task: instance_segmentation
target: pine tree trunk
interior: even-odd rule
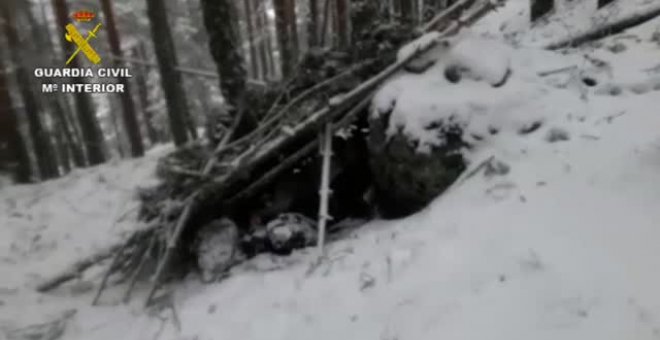
[[[59,97],[55,99],[56,105],[53,104],[54,118],[58,125],[58,129],[60,129],[63,136],[65,145],[68,149],[67,154],[69,155],[68,158],[73,160],[73,164],[77,167],[84,167],[85,161],[83,152],[73,137],[72,128],[66,117],[65,111],[65,107],[62,102],[63,98]]]
[[[309,0],[309,4],[308,33],[308,45],[310,48],[317,47],[319,43],[319,13],[318,0]]]
[[[259,74],[259,71],[257,57],[257,53],[255,43],[255,39],[253,19],[253,11],[252,7],[251,0],[243,0],[244,4],[245,17],[247,25],[248,40],[250,55],[250,61],[251,73],[252,77],[257,78]]]
[[[144,147],[141,133],[132,96],[131,85],[125,78],[117,78],[118,82],[124,85],[124,93],[119,94],[121,102],[123,115],[123,121],[128,137],[132,157],[140,157],[144,155]],[[114,11],[110,0],[101,0],[102,9],[104,15],[107,34],[111,52],[115,58],[122,58],[123,56],[119,34],[116,25]],[[123,66],[122,62],[116,59],[112,61],[115,67],[119,68]]]
[[[1,16],[3,20],[3,29],[9,49],[10,56],[15,66],[17,82],[25,109],[28,123],[30,136],[32,140],[33,144],[40,176],[43,179],[51,179],[59,176],[59,171],[55,154],[47,129],[44,127],[41,116],[44,112],[43,105],[34,92],[30,75],[23,63],[26,59],[22,52],[23,50],[16,26],[15,22],[16,14],[14,8],[10,8],[10,3],[0,4]]]
[[[300,44],[298,32],[297,18],[296,9],[296,0],[285,0],[286,4],[285,8],[286,10],[286,21],[288,25],[288,29],[290,33],[291,41],[291,47],[294,58],[294,68],[296,63],[299,59],[300,51]]]
[[[415,21],[415,4],[414,6],[416,0],[399,0],[400,2],[399,8],[400,8],[402,20],[406,23],[414,23]]]
[[[73,164],[77,167],[85,167],[85,158],[83,148],[74,137],[75,129],[67,119],[66,110],[70,109],[66,102],[65,94],[52,94],[47,100],[50,107],[53,120],[58,124],[58,128],[62,128],[62,135],[64,144],[67,148],[68,159],[73,159]],[[31,35],[36,47],[40,47],[40,49],[33,48],[32,50],[39,54],[45,50],[49,52],[50,56],[49,61],[49,66],[56,66],[59,62],[56,53],[55,47],[51,39],[51,33],[47,23],[47,19],[44,6],[42,9],[42,19],[45,24],[41,24],[34,15],[29,2],[19,2],[21,12],[27,19],[30,27]],[[67,170],[67,164],[62,164],[65,170]],[[46,79],[50,82],[55,82],[51,79]]]
[[[323,11],[323,18],[321,25],[320,42],[320,46],[325,46],[327,41],[332,41],[332,39],[329,39],[328,35],[330,23],[332,16],[333,0],[324,0]]]
[[[255,10],[256,18],[255,22],[256,24],[256,31],[258,36],[257,40],[257,44],[260,69],[259,67],[260,75],[261,80],[265,80],[269,77],[271,68],[269,64],[268,55],[267,44],[270,40],[270,36],[269,32],[265,29],[265,25],[263,15],[265,12],[265,3],[263,6],[259,6],[259,0],[256,0]]]
[[[153,119],[149,106],[150,106],[148,95],[147,79],[148,69],[145,65],[144,67],[140,67],[134,68],[135,72],[135,82],[137,87],[137,91],[143,118],[144,125],[146,128],[147,136],[151,144],[152,145],[160,142],[158,131],[154,127],[152,119]],[[139,43],[133,50],[133,55],[138,59],[147,60],[145,48],[143,43]]]
[[[147,13],[150,21],[152,37],[159,66],[161,77],[161,84],[164,91],[167,105],[170,128],[172,133],[175,145],[181,146],[188,142],[187,126],[188,108],[181,75],[176,69],[178,63],[174,44],[167,17],[167,10],[165,6],[165,2],[161,0],[146,0],[147,6]]]
[[[337,32],[336,31],[338,46],[341,49],[347,49],[350,45],[351,41],[350,40],[350,0],[335,0],[336,6],[336,25],[335,25]]]
[[[2,60],[3,54],[0,54],[0,164],[6,164],[13,175],[13,180],[18,183],[27,183],[31,182],[32,176],[32,171],[30,157],[22,135],[21,135],[17,117],[9,90],[9,75],[6,63]]]
[[[273,38],[271,32],[271,26],[270,21],[266,13],[265,7],[260,13],[262,20],[264,24],[264,34],[266,46],[268,60],[269,70],[269,75],[272,77],[276,76],[276,69],[277,69],[274,56]]]
[[[71,157],[69,149],[64,136],[64,131],[65,127],[60,120],[55,120],[55,127],[56,127],[54,132],[55,136],[55,140],[57,148],[57,153],[59,157],[59,163],[62,167],[64,174],[68,174],[71,170]]]
[[[202,0],[202,4],[205,25],[207,29],[211,54],[215,60],[220,77],[220,89],[225,101],[231,106],[230,113],[234,116],[244,109],[247,74],[244,60],[241,53],[241,46],[237,20],[237,10],[234,6],[233,0]],[[238,138],[253,129],[258,123],[249,110],[245,110],[233,137]]]
[[[94,105],[89,94],[85,93],[75,93],[76,109],[83,140],[90,165],[96,165],[105,162],[106,158],[104,152],[105,148],[105,140],[96,116]],[[69,11],[65,0],[52,0],[57,25],[60,29],[60,33],[62,37],[66,34],[65,27],[69,22]],[[63,49],[65,61],[74,52],[75,44],[64,43]],[[80,68],[78,56],[69,64],[71,68]],[[81,78],[76,78],[75,82],[81,84],[86,81]]]
[[[273,3],[275,15],[275,23],[280,54],[279,55],[282,76],[285,78],[289,77],[292,73],[294,68],[295,62],[294,60],[295,56],[293,49],[293,38],[292,38],[289,30],[290,26],[287,20],[287,8],[286,8],[288,0],[273,0]]]

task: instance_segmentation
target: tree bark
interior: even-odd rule
[[[32,171],[30,157],[22,135],[21,135],[17,117],[9,90],[8,69],[0,53],[0,160],[0,164],[6,164],[8,169],[12,173],[14,182],[23,184],[31,182],[32,176]]]
[[[259,71],[256,46],[255,45],[255,39],[253,19],[254,15],[251,0],[243,0],[244,4],[245,17],[247,25],[248,40],[250,55],[250,65],[251,73],[252,77],[257,78],[259,75]]]
[[[282,76],[285,78],[289,77],[293,71],[295,63],[295,54],[293,48],[293,38],[290,31],[290,26],[288,22],[287,5],[288,0],[273,0],[273,4],[275,13],[275,22],[279,51],[279,57]]]
[[[220,75],[220,90],[225,100],[230,106],[230,112],[234,117],[242,111],[246,112],[240,116],[243,118],[239,121],[235,138],[240,137],[254,128],[257,123],[255,117],[245,110],[244,104],[247,76],[244,59],[241,53],[241,47],[237,19],[237,10],[234,6],[233,0],[202,0],[202,5],[205,25],[208,31],[210,51],[215,61]]]
[[[185,93],[182,86],[183,82],[180,73],[175,69],[178,63],[174,44],[167,17],[167,11],[164,0],[146,0],[147,6],[147,13],[150,21],[152,37],[161,75],[161,84],[164,91],[167,105],[169,122],[175,145],[180,147],[189,141],[186,129],[188,115],[189,116]]]
[[[85,93],[77,93],[74,95],[77,113],[83,140],[90,165],[97,165],[105,162],[106,158],[104,153],[105,147],[105,140],[96,116],[94,105],[89,94]],[[62,37],[66,34],[65,27],[69,22],[69,11],[65,0],[52,0],[56,22],[60,29],[60,33]],[[63,47],[65,61],[74,51],[74,44],[67,44],[65,43]],[[73,68],[80,68],[78,58],[74,58],[69,65]],[[74,81],[81,84],[85,82],[83,78],[79,78]]]
[[[299,58],[300,52],[300,44],[298,32],[297,18],[296,9],[296,0],[285,0],[286,4],[285,8],[286,10],[286,21],[288,25],[288,29],[290,33],[291,39],[291,47],[293,52],[294,60],[294,68],[296,63]]]
[[[350,45],[351,41],[350,40],[350,0],[335,0],[336,8],[336,31],[338,47],[341,49],[347,49]]]
[[[147,83],[148,67],[144,66],[135,67],[135,82],[137,86],[137,91],[143,117],[144,126],[145,126],[148,138],[152,145],[161,142],[158,132],[153,125],[153,118],[149,107],[150,105],[149,100]],[[146,60],[144,43],[140,43],[134,49],[133,53],[136,59]]]
[[[266,14],[266,10],[264,5],[264,9],[260,13],[264,27],[264,36],[267,53],[269,69],[269,75],[272,77],[276,75],[276,69],[277,69],[274,56],[274,51],[272,38],[270,21]]]
[[[309,4],[308,33],[308,45],[310,48],[317,47],[319,43],[319,11],[318,0],[309,0]]]
[[[257,40],[257,44],[260,68],[260,79],[265,80],[270,76],[271,72],[271,67],[269,64],[267,44],[270,42],[270,36],[269,32],[265,26],[264,18],[265,8],[265,2],[260,7],[259,2],[261,0],[256,0],[255,10],[256,18],[255,22],[256,24],[256,29],[258,37]]]
[[[144,155],[144,147],[141,133],[136,113],[135,105],[133,101],[130,83],[126,78],[117,78],[118,82],[124,85],[124,93],[118,94],[120,98],[123,112],[123,120],[128,137],[132,157],[140,157]],[[120,58],[123,56],[119,34],[116,25],[114,11],[110,0],[101,0],[101,4],[105,20],[108,39],[111,51],[115,57]],[[115,67],[119,68],[123,66],[121,61],[114,59],[113,62]]]
[[[25,109],[29,128],[29,133],[33,143],[34,150],[41,179],[51,179],[59,176],[59,170],[53,146],[50,139],[49,133],[43,124],[41,116],[44,112],[42,104],[40,100],[35,94],[31,86],[33,83],[27,70],[23,63],[26,59],[22,52],[23,52],[15,21],[16,15],[15,9],[11,7],[11,3],[5,3],[0,5],[1,16],[4,22],[3,29],[7,42],[11,59],[15,66],[17,82]]]
[[[75,128],[67,118],[67,110],[71,109],[66,101],[65,94],[54,94],[47,97],[48,104],[51,109],[51,114],[57,125],[57,129],[62,128],[62,131],[55,131],[56,134],[61,132],[68,159],[73,160],[73,164],[77,167],[85,167],[85,155],[82,146],[75,137]],[[30,28],[31,36],[36,46],[42,47],[41,51],[35,48],[31,49],[40,53],[46,50],[50,53],[49,62],[50,66],[54,66],[59,62],[56,56],[56,50],[51,38],[51,33],[48,25],[44,7],[42,7],[42,18],[43,24],[39,22],[34,15],[29,2],[19,2],[21,13],[27,18]],[[64,168],[68,173],[67,164],[62,162]],[[52,78],[47,81],[53,82]]]
[[[418,1],[416,0],[399,0],[400,2],[399,8],[400,8],[402,20],[407,23],[414,23],[415,21],[415,1]]]

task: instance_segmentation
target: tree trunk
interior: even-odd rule
[[[269,75],[273,78],[276,74],[276,69],[277,69],[274,56],[274,51],[272,38],[270,21],[267,16],[265,7],[264,5],[264,9],[260,13],[264,27],[264,36],[267,53],[269,69]]]
[[[63,145],[67,148],[68,159],[73,160],[73,164],[77,167],[85,167],[85,158],[82,146],[74,136],[76,130],[67,119],[66,110],[70,109],[66,102],[65,94],[54,94],[48,96],[47,102],[50,107],[53,118],[57,125],[57,129],[62,128]],[[51,35],[44,7],[42,7],[42,16],[43,24],[38,21],[34,15],[29,2],[19,2],[21,12],[27,19],[30,27],[31,37],[33,39],[35,47],[41,47],[40,50],[33,48],[34,53],[41,53],[45,50],[49,52],[49,66],[56,66],[59,62],[56,53],[55,47],[51,39]],[[64,169],[67,170],[67,164],[63,163]],[[46,79],[50,82],[55,82],[51,79]]]
[[[131,85],[129,81],[125,78],[118,78],[117,81],[124,85],[124,93],[118,94],[121,101],[123,116],[123,121],[128,137],[132,157],[140,157],[144,155],[144,147],[141,133],[132,96]],[[101,3],[106,25],[107,34],[111,52],[117,58],[122,58],[123,56],[119,34],[116,27],[114,11],[110,0],[101,0]],[[115,67],[119,68],[123,66],[122,62],[116,59],[112,61]]]
[[[252,7],[251,0],[243,0],[244,4],[245,17],[247,25],[248,40],[250,55],[250,60],[251,74],[253,78],[258,78],[259,72],[257,57],[257,53],[255,43],[255,38],[253,20],[253,11]]]
[[[78,117],[84,143],[87,153],[87,158],[91,166],[105,162],[106,158],[104,153],[105,147],[105,140],[96,116],[94,105],[89,94],[85,93],[76,93],[74,95]],[[60,29],[60,33],[62,37],[66,34],[65,27],[69,22],[69,11],[65,0],[52,0],[55,18]],[[74,52],[75,44],[64,43],[63,49],[66,60]],[[70,64],[70,68],[79,68],[79,58],[74,58]],[[71,82],[82,84],[85,83],[85,79],[77,78]]]
[[[288,0],[273,0],[273,3],[275,15],[275,22],[279,51],[279,59],[281,67],[281,72],[284,79],[292,75],[295,63],[295,56],[293,48],[293,39],[289,30],[290,26],[287,21],[288,18],[287,13],[287,4]]]
[[[148,69],[146,66],[140,66],[135,69],[135,82],[137,86],[137,91],[143,117],[143,120],[149,140],[152,145],[160,142],[158,131],[154,127],[152,119],[153,119],[149,106],[150,106],[148,95],[147,79]],[[143,43],[139,43],[134,49],[133,53],[136,59],[147,60],[144,45]]]
[[[17,117],[9,90],[9,75],[7,66],[2,59],[3,54],[0,54],[0,164],[7,165],[13,176],[13,180],[18,183],[30,183],[32,176],[32,171],[30,157],[22,135],[21,135]]]
[[[266,11],[264,2],[261,7],[259,4],[260,0],[256,0],[255,10],[256,18],[255,22],[256,24],[256,31],[258,36],[257,41],[258,54],[259,58],[260,72],[260,79],[265,80],[269,77],[271,68],[269,64],[267,44],[270,40],[270,36],[269,31],[265,28],[265,24],[263,14]]]
[[[415,21],[415,6],[414,4],[416,0],[399,0],[400,2],[399,8],[400,8],[402,20],[406,23],[414,23]]]
[[[309,4],[308,33],[308,45],[310,48],[317,47],[319,43],[319,13],[318,0],[309,0]]]
[[[175,69],[178,63],[174,44],[167,17],[167,10],[165,6],[165,2],[161,0],[146,0],[147,6],[147,13],[150,21],[152,37],[161,75],[161,84],[163,88],[167,105],[170,128],[174,139],[175,145],[181,146],[188,142],[188,137],[186,129],[188,113],[188,109],[181,74]]]
[[[291,41],[291,48],[293,53],[294,59],[294,67],[299,58],[300,53],[300,44],[299,40],[297,20],[296,7],[296,0],[285,0],[286,4],[285,6],[286,12],[286,21],[288,25],[288,29],[290,33]]]
[[[210,51],[215,61],[220,75],[220,90],[225,100],[230,106],[230,113],[234,115],[238,114],[243,110],[242,118],[238,125],[234,138],[240,137],[254,128],[258,123],[249,110],[244,110],[244,102],[247,76],[244,59],[241,53],[241,47],[237,19],[237,10],[234,6],[233,0],[202,0],[202,5],[205,25],[208,31]]]
[[[350,39],[350,0],[335,0],[336,8],[336,31],[338,47],[341,49],[345,49],[349,48],[351,42]]]
[[[16,13],[9,3],[0,5],[0,10],[3,21],[3,29],[7,42],[11,59],[15,66],[17,82],[25,109],[28,123],[30,136],[32,140],[33,144],[40,176],[43,179],[51,179],[59,176],[59,171],[55,154],[48,132],[44,126],[41,117],[43,113],[43,106],[41,102],[34,92],[31,86],[33,83],[29,73],[23,63],[26,59],[22,52],[23,48],[15,24]]]
[[[328,35],[330,23],[330,19],[332,18],[331,9],[333,6],[333,0],[324,0],[323,11],[323,19],[321,25],[320,42],[320,46],[325,46],[326,42],[333,39],[328,39]]]

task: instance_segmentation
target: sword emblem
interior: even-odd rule
[[[101,27],[101,22],[91,31],[89,31],[87,37],[83,38],[81,34],[73,24],[67,24],[65,28],[67,32],[65,35],[65,39],[70,42],[76,44],[77,48],[67,61],[65,65],[69,65],[72,60],[82,51],[84,55],[88,58],[88,60],[94,64],[100,64],[101,58],[95,50],[90,46],[89,41],[93,38],[97,38],[96,34]]]

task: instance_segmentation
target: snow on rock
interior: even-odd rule
[[[407,135],[411,141],[417,142],[418,152],[429,152],[432,147],[441,147],[447,143],[446,135],[437,129],[449,122],[461,128],[465,140],[471,149],[494,138],[513,138],[535,122],[542,124],[557,119],[556,102],[575,105],[580,103],[579,95],[568,91],[556,91],[536,74],[541,65],[556,63],[559,56],[549,53],[545,54],[512,48],[501,42],[474,36],[468,35],[460,39],[450,50],[435,55],[436,63],[423,74],[403,74],[385,85],[374,97],[374,115],[389,115],[388,134],[402,133]],[[449,71],[458,73],[447,76]],[[546,64],[542,59],[551,59]]]
[[[474,26],[474,29],[492,36],[502,37],[519,46],[533,46],[544,47],[573,38],[590,31],[597,27],[603,27],[609,24],[660,9],[660,4],[654,0],[618,0],[600,9],[597,8],[597,0],[576,1],[572,0],[556,0],[556,9],[545,17],[540,19],[533,23],[530,20],[530,0],[507,0],[503,8],[489,14]]]

